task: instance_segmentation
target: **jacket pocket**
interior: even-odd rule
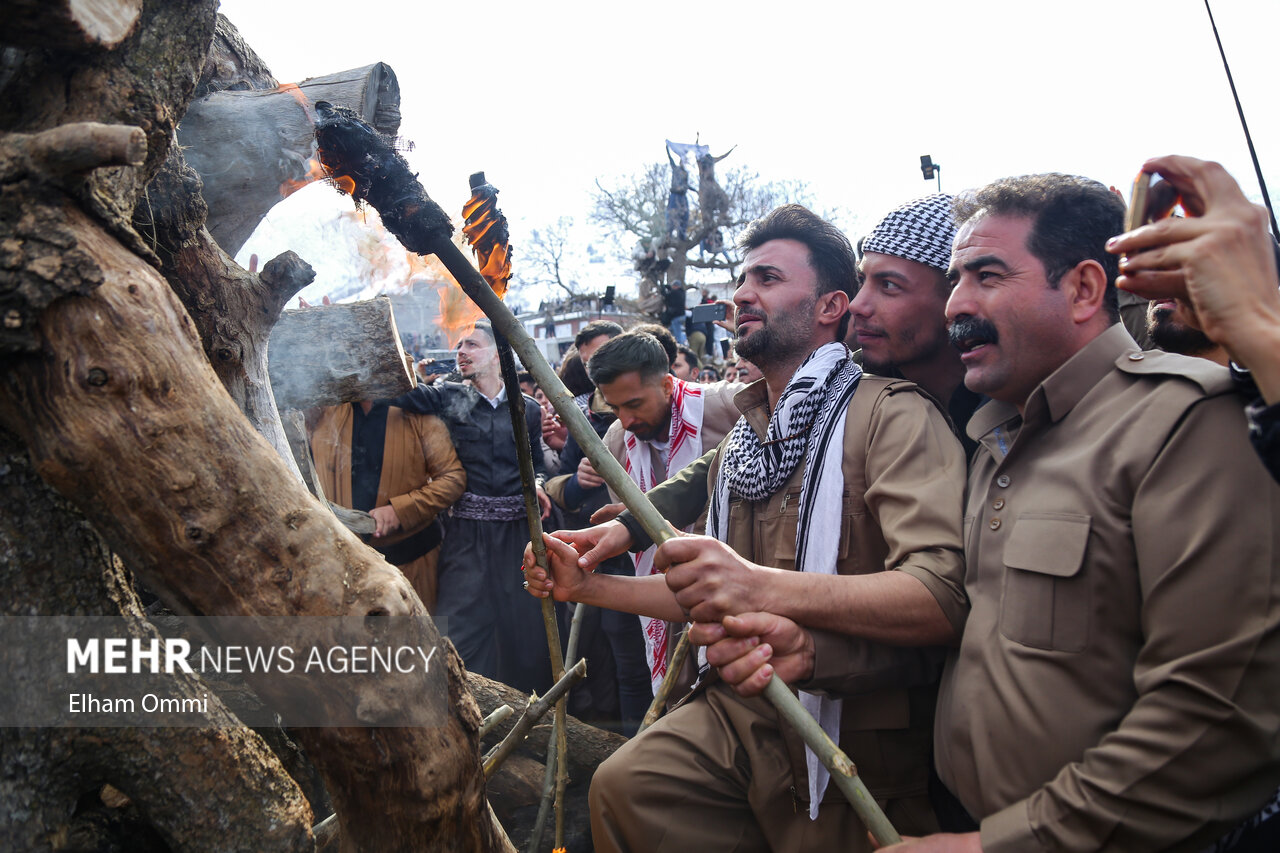
[[[1004,549],[1005,572],[1000,617],[1000,633],[1011,641],[1036,648],[1068,652],[1081,652],[1087,647],[1091,609],[1089,577],[1081,572],[1087,551],[1091,519],[1089,515],[1062,513],[1024,513],[1017,518]]]

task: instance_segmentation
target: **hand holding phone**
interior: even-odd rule
[[[720,302],[699,304],[690,310],[690,322],[694,324],[712,323],[725,320],[727,313],[727,306]]]
[[[1143,171],[1135,179],[1126,219],[1125,232],[1170,216],[1181,201],[1180,195],[1175,187],[1159,175]]]

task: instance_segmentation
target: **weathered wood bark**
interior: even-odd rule
[[[395,323],[390,300],[384,296],[369,300],[284,311],[271,334],[269,372],[275,397],[280,407],[302,409],[375,399],[393,398],[415,387]]]
[[[181,150],[174,144],[162,168],[149,185],[146,205],[140,205],[134,216],[135,225],[161,259],[161,271],[194,320],[207,358],[227,390],[254,427],[281,455],[299,478],[280,420],[268,376],[268,343],[272,328],[286,301],[315,278],[312,268],[290,251],[268,262],[259,276],[243,270],[218,246],[204,226],[207,208],[200,193],[200,177],[184,162]]]
[[[5,25],[1,38],[5,44],[37,46],[61,50],[79,50],[114,47],[130,34],[138,20],[142,5],[142,0],[11,0],[5,4]]]
[[[553,732],[549,721],[535,727],[529,737],[488,782],[489,801],[510,838],[521,850],[525,850],[536,820],[541,797],[548,742]],[[587,795],[592,777],[597,766],[627,741],[623,736],[594,727],[569,716],[567,730],[570,784],[566,790],[566,846],[570,853],[589,853],[593,848],[590,831]],[[504,703],[518,709],[524,707],[528,696],[502,683],[468,672],[467,680],[482,714],[487,715]],[[491,749],[510,731],[519,716],[518,712],[496,726],[484,739],[483,749]],[[551,850],[551,841],[548,835],[544,850]]]
[[[212,35],[214,1],[148,0],[138,30],[115,53],[72,60],[31,52],[12,54],[0,81],[0,129],[37,132],[73,121],[128,122],[146,131],[149,152],[144,166],[99,170],[65,187],[40,173],[10,175],[0,187],[0,244],[8,255],[0,274],[0,293],[48,297],[54,281],[73,279],[81,292],[69,299],[57,292],[33,316],[34,349],[0,354],[0,420],[18,432],[42,476],[71,499],[149,586],[184,614],[213,614],[211,633],[228,643],[302,648],[384,643],[437,650],[427,672],[347,676],[339,685],[272,676],[249,679],[258,694],[302,723],[323,717],[346,725],[299,729],[299,739],[321,770],[343,826],[342,849],[506,849],[506,839],[489,818],[479,774],[478,713],[464,684],[456,655],[440,639],[403,576],[344,531],[295,481],[281,456],[253,430],[206,361],[193,322],[157,272],[145,262],[161,244],[154,232],[149,246],[130,226],[134,203],[162,162]]]
[[[78,849],[267,850],[305,850],[310,848],[311,810],[264,743],[212,698],[205,727],[124,729],[0,727],[0,847],[7,850],[52,850],[58,843]],[[125,572],[83,517],[38,478],[26,454],[13,435],[0,429],[0,584],[7,591],[0,609],[0,623],[8,629],[27,623],[33,613],[65,621],[101,624],[115,636],[154,637]],[[21,696],[50,688],[60,695],[73,689],[62,665],[63,650],[19,642],[0,645],[0,669],[9,674],[3,704],[10,713]],[[138,678],[164,696],[198,697],[210,690],[198,677],[179,674]],[[107,783],[129,796],[130,807],[86,806]],[[219,778],[220,797],[207,797],[208,779]]]
[[[348,106],[380,129],[394,136],[399,127],[399,87],[393,70],[383,62],[264,90],[226,90],[212,92],[192,103],[178,130],[179,141],[186,150],[186,159],[204,180],[204,196],[212,213],[207,226],[216,241],[231,255],[237,253],[269,210],[285,196],[320,177],[311,165],[314,113],[310,105],[319,99]]]
[[[189,317],[160,277],[69,203],[61,211],[79,249],[100,268],[104,283],[85,298],[56,301],[41,316],[42,351],[11,360],[0,384],[0,418],[24,439],[42,476],[75,502],[145,581],[182,612],[203,613],[225,642],[306,649],[360,644],[440,650],[428,672],[350,675],[339,684],[275,677],[252,676],[248,682],[267,702],[338,725],[299,729],[298,737],[323,774],[344,830],[343,849],[498,849],[504,841],[485,817],[484,791],[477,772],[479,713],[464,684],[457,655],[438,635],[404,576],[351,536],[289,476],[282,460],[245,421],[204,360]]]

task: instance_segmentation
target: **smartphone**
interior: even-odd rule
[[[420,365],[419,369],[426,375],[447,374],[456,371],[456,360],[452,359],[444,359],[440,360],[436,360],[424,365]]]
[[[727,315],[727,306],[722,303],[699,304],[691,309],[689,322],[695,324],[708,323],[725,320]]]
[[[1126,218],[1126,232],[1169,216],[1180,203],[1180,196],[1172,184],[1152,173],[1142,172],[1135,179]]]

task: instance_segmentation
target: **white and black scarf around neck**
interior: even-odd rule
[[[765,439],[761,440],[744,417],[739,419],[724,446],[708,518],[707,533],[722,541],[727,541],[730,495],[736,495],[748,501],[764,501],[782,489],[799,464],[804,463],[796,540],[795,570],[814,573],[835,574],[843,504],[843,443],[848,406],[863,374],[843,343],[833,342],[816,349],[796,371],[774,408]],[[801,702],[837,744],[842,701],[801,691]],[[811,818],[815,819],[830,776],[815,754],[806,748]]]

